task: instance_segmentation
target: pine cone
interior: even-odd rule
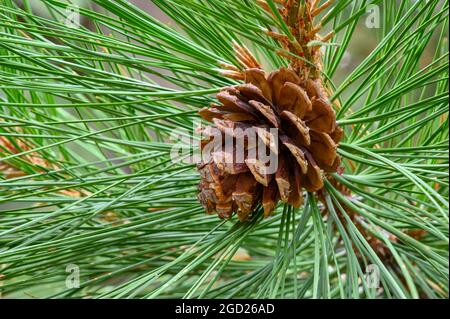
[[[201,175],[198,199],[209,214],[217,214],[222,218],[230,218],[235,211],[241,221],[247,219],[258,204],[262,203],[265,216],[269,216],[280,199],[296,207],[303,203],[303,188],[310,192],[321,190],[324,184],[322,171],[326,173],[336,172],[342,162],[336,151],[338,143],[342,137],[344,131],[336,125],[336,117],[320,80],[302,80],[290,69],[282,68],[267,75],[264,71],[258,68],[244,70],[245,84],[224,88],[217,96],[220,104],[201,109],[199,113],[202,118],[215,124],[202,131],[208,137],[202,141],[201,150],[210,153],[212,158],[199,164],[198,168]],[[254,128],[258,137],[265,143],[266,147],[278,155],[278,167],[275,173],[267,174],[266,166],[260,162],[258,158],[249,158],[250,150],[253,146],[246,136],[239,136],[236,129],[243,129]],[[213,131],[219,131],[224,139],[226,135],[234,140],[234,148],[240,142],[245,144],[244,163],[236,161],[236,149],[230,150],[223,146],[218,149],[206,148],[213,139]],[[274,143],[269,128],[277,128],[279,143]]]

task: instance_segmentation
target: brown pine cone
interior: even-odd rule
[[[207,137],[201,143],[202,151],[210,154],[211,158],[197,165],[201,176],[198,198],[209,214],[217,214],[222,218],[230,218],[235,211],[241,221],[247,219],[257,204],[262,203],[265,217],[271,214],[279,200],[299,208],[303,201],[303,188],[310,192],[316,192],[324,186],[322,171],[326,173],[336,172],[342,162],[336,151],[338,143],[342,137],[344,131],[337,126],[335,113],[320,80],[302,80],[290,69],[282,68],[267,75],[262,69],[254,68],[245,70],[245,84],[225,88],[216,95],[221,104],[202,109],[199,113],[202,118],[215,124],[202,131]],[[249,138],[238,129],[244,130],[252,127],[266,147],[266,151],[271,150],[277,155],[278,164],[275,172],[267,173],[267,166],[258,158],[250,158],[251,150],[254,146]],[[224,141],[227,136],[234,141],[232,150],[221,144],[218,149],[210,146],[214,136],[218,131]],[[243,162],[237,161],[238,151],[236,147],[240,142],[245,146]],[[274,143],[270,128],[277,128],[278,143]]]

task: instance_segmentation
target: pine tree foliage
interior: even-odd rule
[[[221,63],[239,66],[232,45],[233,40],[248,47],[270,72],[290,63],[278,42],[267,34],[267,29],[287,35],[289,31],[276,14],[277,0],[266,0],[272,15],[255,0],[151,0],[172,22],[168,25],[126,0],[91,0],[87,9],[62,0],[43,0],[49,15],[45,18],[32,11],[33,1],[24,1],[20,8],[13,0],[0,0],[0,292],[6,297],[105,298],[448,298],[448,1],[339,0],[320,14],[323,29],[336,32],[330,43],[315,43],[323,48],[323,76],[332,91],[339,125],[346,131],[338,150],[345,166],[344,174],[332,174],[340,186],[327,181],[324,199],[328,212],[314,194],[305,194],[304,204],[299,210],[280,203],[270,218],[264,219],[259,207],[249,221],[223,220],[206,215],[196,197],[199,178],[195,165],[171,160],[174,130],[193,133],[198,110],[215,101],[214,93],[237,82],[220,75]],[[366,21],[369,7],[380,8],[380,28],[372,29],[377,45],[343,80],[335,75],[357,33],[357,27]],[[66,22],[68,9],[76,10],[91,25],[75,27]],[[80,286],[66,285],[69,265],[79,267]],[[373,271],[381,277],[378,289],[366,280]]]

